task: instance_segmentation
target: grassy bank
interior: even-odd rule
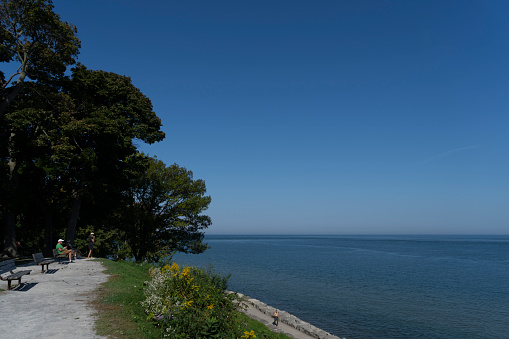
[[[140,303],[144,298],[144,282],[150,279],[148,272],[150,265],[144,264],[136,264],[120,261],[101,260],[107,269],[107,273],[111,275],[109,281],[101,286],[101,288],[97,291],[98,295],[94,304],[98,313],[97,330],[99,335],[121,338],[159,338],[163,336],[163,331],[155,326],[153,322],[148,322],[143,308]],[[241,314],[242,321],[245,326],[245,331],[254,331],[256,338],[288,339],[289,337],[271,332],[266,326]]]

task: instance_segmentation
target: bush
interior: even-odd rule
[[[240,306],[241,299],[234,293],[226,294],[227,278],[215,274],[211,269],[207,270],[194,267],[187,267],[181,268],[175,262],[171,266],[167,265],[160,269],[155,268],[150,271],[152,279],[148,284],[145,294],[146,298],[143,304],[149,320],[154,321],[165,329],[166,336],[173,338],[239,338],[243,334],[237,310]]]

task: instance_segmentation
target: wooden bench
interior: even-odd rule
[[[31,270],[27,270],[14,272],[13,271],[17,269],[15,265],[14,259],[10,259],[2,262],[0,262],[0,280],[7,281],[8,281],[8,290],[12,289],[11,288],[11,281],[14,280],[18,280],[18,285],[22,284],[21,283],[21,278],[22,276],[30,274]],[[5,273],[6,275],[2,277]]]
[[[32,254],[34,261],[37,265],[41,265],[41,272],[44,273],[44,266],[45,264],[48,271],[49,269],[49,264],[54,262],[54,260],[50,259],[45,259],[42,253],[40,252]]]
[[[56,259],[58,259],[58,263],[60,264],[62,263],[62,259],[64,258],[68,258],[68,254],[59,254],[57,249],[55,248],[56,249],[52,249],[53,254]]]

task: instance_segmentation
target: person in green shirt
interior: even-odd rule
[[[69,263],[73,263],[72,258],[72,250],[65,249],[63,245],[62,244],[64,240],[63,239],[59,239],[57,244],[56,247],[58,254],[63,255],[68,254],[69,258]]]

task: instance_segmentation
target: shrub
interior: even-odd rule
[[[239,338],[242,334],[238,312],[241,300],[235,293],[225,293],[227,285],[227,278],[215,274],[211,269],[207,270],[188,266],[181,268],[174,262],[171,266],[167,265],[160,269],[155,268],[150,271],[152,279],[148,284],[145,293],[146,298],[143,304],[149,320],[155,321],[160,326],[164,327],[166,336],[173,338]]]

